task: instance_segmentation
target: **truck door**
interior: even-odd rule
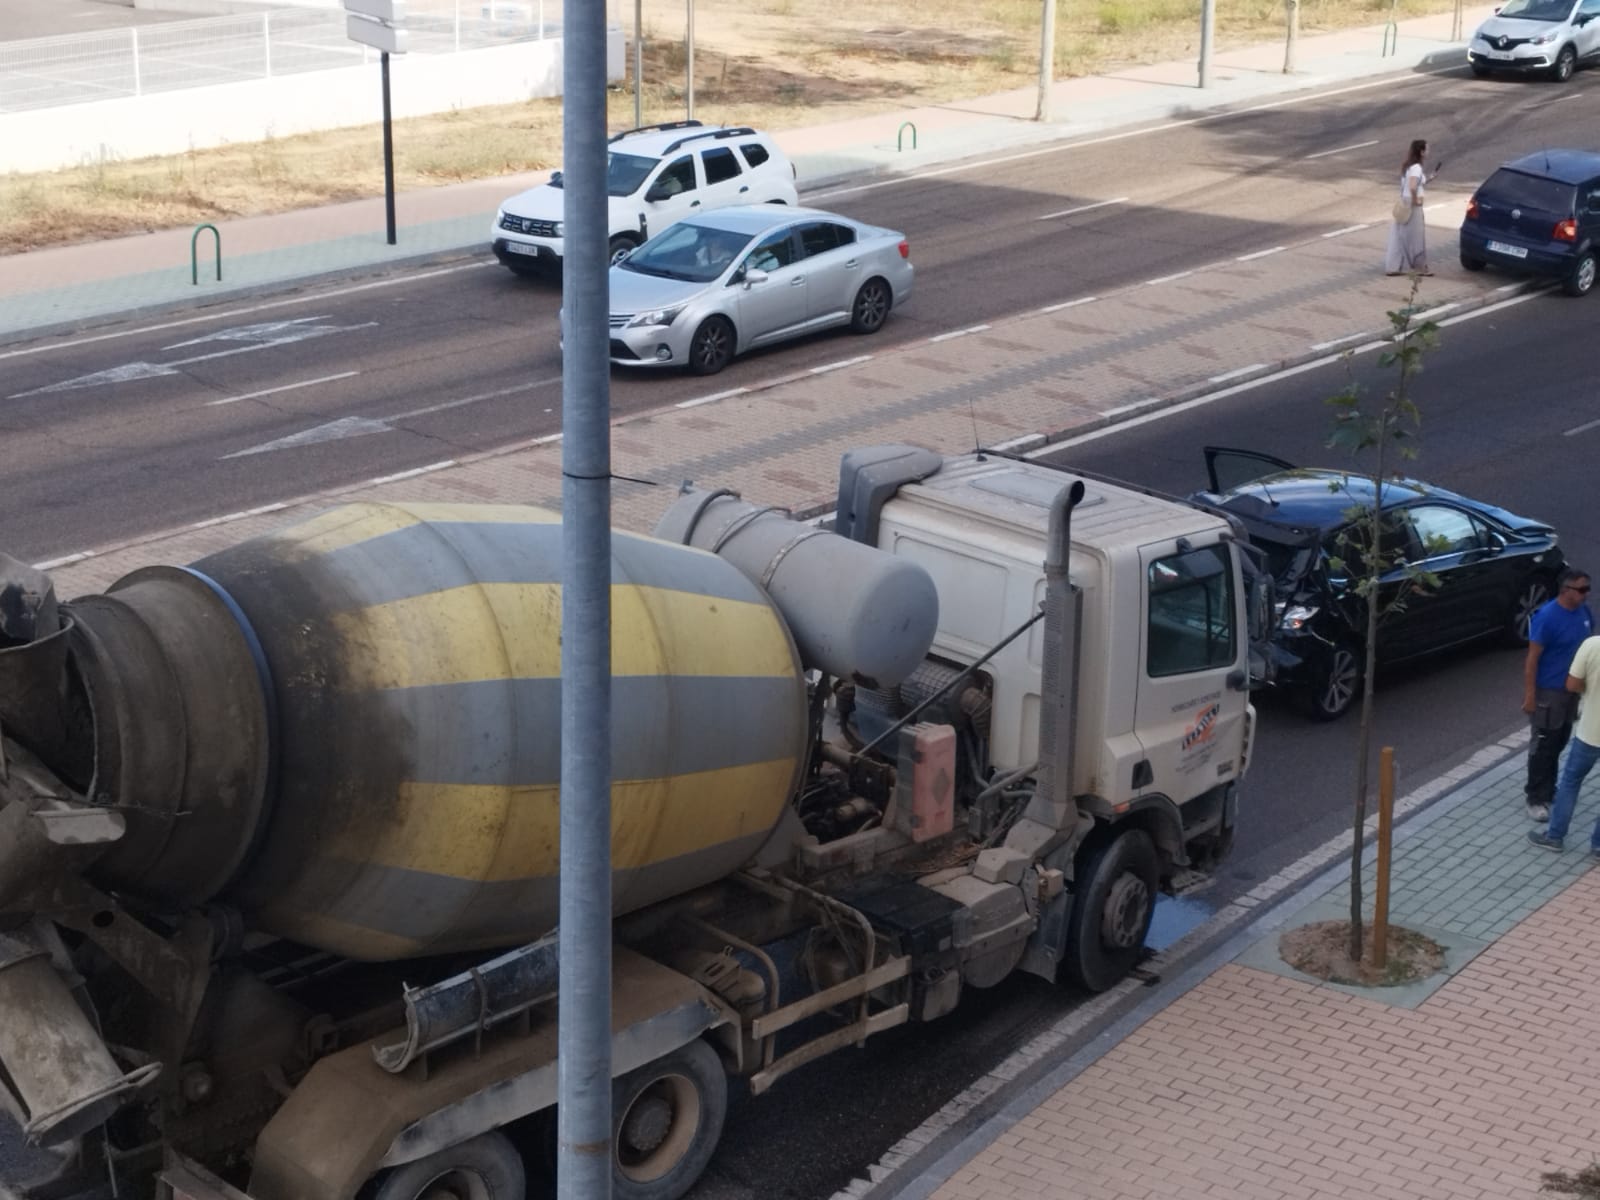
[[[1239,767],[1249,684],[1247,623],[1234,547],[1223,541],[1193,548],[1181,538],[1153,544],[1142,548],[1144,622],[1137,684],[1136,727],[1149,768],[1135,771],[1134,792],[1158,791],[1179,804],[1233,778]]]

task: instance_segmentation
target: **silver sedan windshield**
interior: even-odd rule
[[[749,235],[687,222],[678,225],[650,241],[630,255],[619,265],[620,269],[648,275],[697,282],[709,282],[721,276],[743,252],[752,240]]]

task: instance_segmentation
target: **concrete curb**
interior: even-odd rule
[[[373,262],[209,292],[197,298],[154,301],[115,311],[21,329],[0,330],[0,348],[46,338],[94,333],[120,325],[178,313],[192,314],[199,318],[208,310],[234,304],[289,296],[298,290],[336,281],[356,283],[382,278],[397,269],[423,268],[457,262],[484,247],[476,243],[470,246],[440,249]]]

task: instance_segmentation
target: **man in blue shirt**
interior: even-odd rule
[[[1570,735],[1577,709],[1578,695],[1566,689],[1567,674],[1579,645],[1593,633],[1593,619],[1586,605],[1591,581],[1587,574],[1570,567],[1559,576],[1557,596],[1536,610],[1530,622],[1528,651],[1525,662],[1523,711],[1530,716],[1531,735],[1525,793],[1529,818],[1540,825],[1548,821],[1557,778],[1557,763]]]

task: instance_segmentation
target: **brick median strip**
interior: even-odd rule
[[[1353,348],[1387,333],[1383,313],[1406,302],[1410,282],[1381,275],[1382,224],[1307,238],[1269,257],[1224,260],[1156,286],[1144,280],[1098,296],[1013,316],[952,340],[905,343],[878,355],[851,354],[871,342],[839,338],[844,364],[820,374],[814,368],[690,402],[623,416],[613,422],[613,473],[613,521],[621,528],[649,530],[685,478],[726,487],[808,517],[830,510],[841,453],[864,443],[906,441],[949,452],[969,451],[976,444],[1030,448],[1054,443],[1215,393],[1242,359],[1253,379],[1337,355],[1329,341]],[[359,499],[559,505],[560,435],[550,435],[377,480],[366,480],[94,549],[59,552],[53,573],[64,596],[103,588],[138,565],[191,560],[330,505]],[[1457,315],[1504,299],[1530,285],[1452,271],[1423,282],[1423,308]]]

